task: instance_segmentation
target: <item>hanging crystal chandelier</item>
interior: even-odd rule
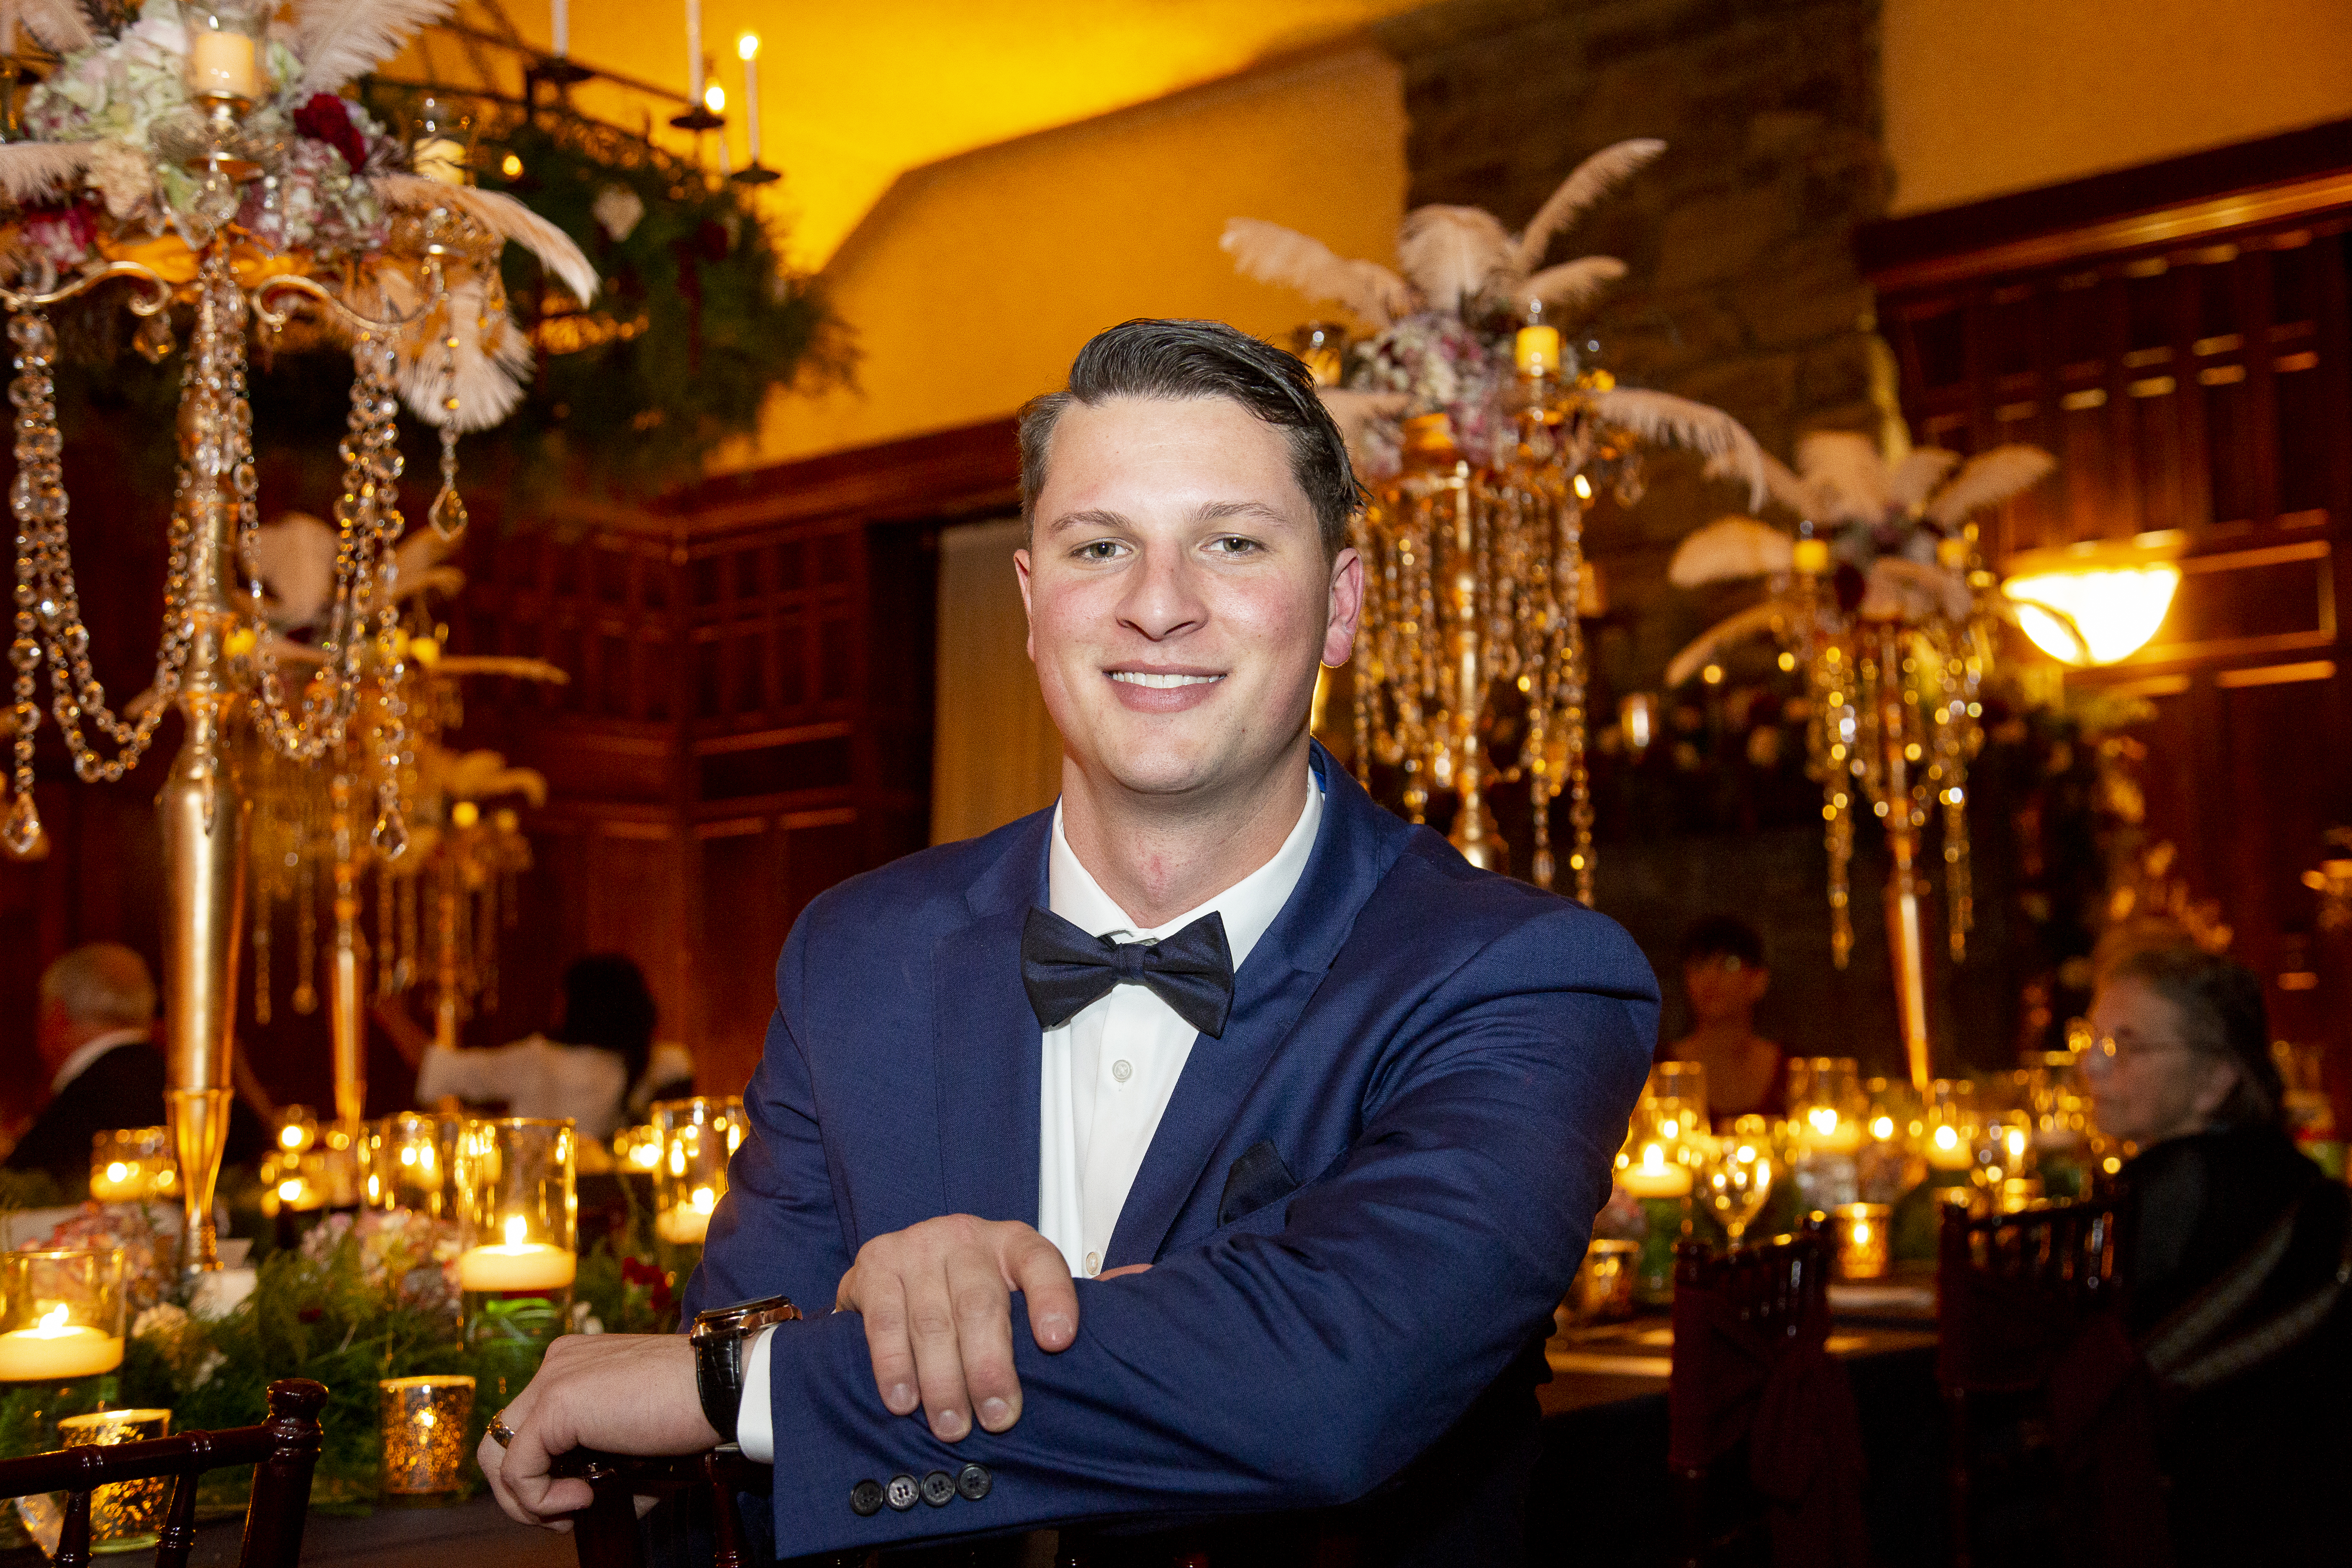
[[[1455,797],[1449,839],[1474,865],[1511,868],[1487,796],[1496,783],[1524,783],[1533,809],[1528,879],[1549,889],[1558,875],[1550,812],[1562,794],[1570,798],[1568,863],[1577,898],[1592,902],[1595,868],[1588,770],[1588,679],[1579,614],[1598,597],[1580,540],[1585,509],[1601,493],[1631,506],[1642,496],[1641,445],[1673,443],[1701,452],[1709,476],[1744,478],[1761,499],[1761,455],[1748,433],[1722,411],[1663,393],[1621,387],[1606,370],[1580,371],[1554,321],[1625,272],[1622,262],[1602,256],[1539,267],[1554,237],[1620,181],[1664,152],[1664,143],[1643,139],[1609,147],[1580,163],[1516,237],[1481,209],[1437,205],[1409,213],[1398,235],[1399,270],[1339,257],[1313,238],[1259,220],[1234,219],[1222,242],[1245,274],[1339,302],[1380,330],[1351,351],[1341,328],[1323,322],[1302,329],[1294,343],[1349,442],[1358,473],[1373,482],[1356,532],[1368,587],[1355,649],[1355,768],[1367,784],[1374,762],[1402,772],[1403,810],[1419,823],[1442,795]],[[1496,728],[1514,721],[1518,742],[1494,755]]]
[[[26,855],[42,838],[33,776],[40,668],[78,778],[117,781],[141,760],[174,706],[185,735],[159,798],[165,874],[163,953],[169,1106],[184,1181],[188,1268],[215,1268],[211,1205],[227,1121],[248,808],[230,736],[240,712],[273,753],[297,764],[372,758],[367,842],[389,861],[409,840],[400,762],[409,750],[409,665],[392,588],[403,518],[395,420],[403,399],[441,432],[441,485],[428,520],[446,539],[465,528],[454,450],[459,430],[494,424],[513,404],[516,330],[508,317],[496,264],[508,237],[526,242],[578,298],[593,292],[595,276],[570,240],[511,199],[462,186],[463,168],[442,161],[428,179],[340,88],[447,7],[306,0],[281,36],[259,0],[216,0],[100,26],[79,6],[28,8],[16,20],[60,58],[25,105],[28,140],[0,146],[0,186],[18,206],[14,279],[0,290],[15,356],[16,576],[13,641],[13,785],[0,847]],[[163,636],[149,693],[118,710],[94,675],[75,576],[54,378],[58,339],[49,311],[119,280],[128,282],[140,353],[158,361],[173,351],[167,310],[179,301],[193,317],[179,407]],[[249,331],[284,330],[299,312],[351,347],[354,374],[342,458],[331,606],[304,659],[269,628],[255,553],[259,524],[247,366]]]

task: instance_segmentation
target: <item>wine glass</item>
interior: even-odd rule
[[[1717,1140],[1700,1173],[1698,1193],[1724,1227],[1731,1246],[1738,1246],[1747,1226],[1758,1216],[1769,1200],[1777,1172],[1773,1148],[1767,1133],[1738,1131]]]

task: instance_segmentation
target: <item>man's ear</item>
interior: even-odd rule
[[[1029,550],[1024,546],[1013,552],[1017,582],[1024,603],[1026,627],[1024,647],[1028,656],[1034,662],[1034,609],[1032,604],[1031,562]]]
[[[2195,1058],[2198,1077],[2192,1096],[2196,1120],[2200,1123],[2210,1121],[2235,1091],[2241,1080],[2241,1072],[2236,1064],[2224,1057],[2200,1055]]]
[[[1770,971],[1767,968],[1758,966],[1748,971],[1748,995],[1751,1005],[1761,1000],[1769,991],[1770,981]]]
[[[1360,557],[1352,546],[1344,548],[1333,563],[1329,587],[1327,631],[1321,661],[1328,668],[1337,668],[1347,663],[1351,654],[1357,626],[1361,613],[1364,591],[1364,567]]]

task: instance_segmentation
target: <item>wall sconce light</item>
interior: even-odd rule
[[[2167,617],[2183,576],[2176,560],[2185,542],[2177,531],[2143,534],[2125,545],[2092,543],[2054,551],[2026,552],[2014,559],[2001,593],[2013,603],[2020,626],[2039,647],[2063,663],[2076,668],[2114,665],[2148,644]]]

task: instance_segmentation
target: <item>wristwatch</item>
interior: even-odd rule
[[[698,1391],[703,1412],[723,1443],[735,1443],[744,1382],[743,1360],[747,1344],[760,1331],[777,1323],[798,1320],[803,1316],[788,1298],[779,1295],[698,1313],[688,1336],[695,1354]]]

